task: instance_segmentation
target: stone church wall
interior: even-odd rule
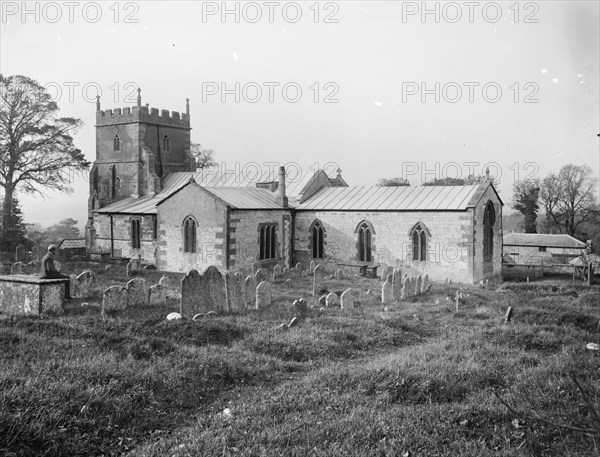
[[[503,245],[502,232],[502,208],[497,196],[492,188],[488,187],[478,203],[477,207],[473,209],[473,215],[475,223],[474,228],[474,241],[473,245],[475,246],[473,258],[474,266],[473,282],[477,283],[482,280],[502,277],[502,265],[501,265]],[[491,261],[484,261],[483,252],[483,223],[485,208],[488,201],[492,202],[494,206],[495,215],[493,251],[493,256]]]
[[[94,227],[96,231],[93,248],[100,249],[102,253],[107,253],[111,256],[119,258],[136,258],[140,257],[144,263],[155,264],[155,256],[157,244],[157,240],[154,236],[154,216],[150,215],[112,215],[112,243],[111,240],[111,217],[106,214],[95,213],[93,217]],[[131,222],[132,218],[136,218],[140,220],[141,237],[139,249],[133,249],[131,239]]]

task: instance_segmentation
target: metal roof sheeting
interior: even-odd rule
[[[503,244],[507,246],[521,246],[544,247],[568,248],[573,249],[582,249],[586,247],[586,244],[566,234],[542,234],[520,233],[510,233],[503,236]]]
[[[412,210],[421,211],[444,210],[464,210],[475,205],[474,197],[479,188],[478,184],[469,186],[411,186],[383,187],[378,186],[372,187],[336,187],[324,188],[298,206],[297,210],[367,210],[371,211],[400,210],[408,211]]]
[[[214,187],[206,187],[205,189],[209,192],[225,202],[233,208],[238,209],[283,209],[276,201],[276,195],[265,189],[253,188],[236,188]]]

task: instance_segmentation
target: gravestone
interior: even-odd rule
[[[273,279],[275,279],[281,276],[282,276],[282,269],[281,265],[277,264],[273,267]]]
[[[257,272],[261,267],[261,266],[260,262],[257,261],[252,264],[252,273],[254,274],[258,273]]]
[[[300,274],[302,270],[302,265],[299,261],[295,266],[295,268],[298,274]]]
[[[246,304],[246,308],[253,308],[255,303],[255,296],[256,288],[258,284],[255,275],[251,275],[246,277],[244,287],[245,296]]]
[[[88,298],[93,296],[96,281],[95,274],[90,270],[85,270],[77,276],[76,281],[77,283],[76,288],[77,292],[77,296],[83,298]]]
[[[382,280],[387,281],[387,279],[389,275],[393,275],[393,269],[391,266],[387,266],[383,269],[381,274]]]
[[[326,295],[324,295],[320,297],[318,301],[318,305],[321,309],[322,308],[326,306]]]
[[[307,277],[309,276],[309,272],[308,270],[304,270],[301,272],[301,276],[303,277]]]
[[[344,279],[344,275],[342,269],[337,269],[334,275],[335,279],[339,280]]]
[[[410,296],[410,281],[409,277],[405,276],[403,283],[403,287],[401,293],[401,299],[404,300],[409,298]]]
[[[314,260],[311,260],[309,266],[309,273],[313,273],[316,267],[316,264]]]
[[[420,275],[419,274],[416,278],[415,283],[415,295],[417,295],[421,293],[422,276]]]
[[[166,289],[161,283],[150,286],[148,294],[148,304],[151,306],[164,304],[166,300]]]
[[[321,265],[317,265],[314,270],[313,285],[313,296],[318,295],[323,287],[324,283],[325,275],[325,268]]]
[[[389,303],[393,301],[393,294],[392,275],[390,274],[382,286],[382,303]]]
[[[11,267],[11,275],[24,274],[24,270],[25,266],[26,265],[21,262],[15,262]]]
[[[421,288],[422,293],[423,293],[429,290],[430,286],[429,277],[428,273],[423,276],[422,290]]]
[[[225,287],[222,275],[216,267],[211,265],[205,271],[201,276],[205,285],[204,289],[205,293],[201,295],[200,300],[205,302],[209,308],[209,310],[216,311],[224,311],[226,308],[226,302]]]
[[[255,275],[258,283],[265,281],[269,281],[269,271],[263,268],[259,268],[256,272]]]
[[[127,305],[127,292],[125,288],[121,286],[116,285],[108,288],[103,292],[102,309],[102,313],[114,311],[122,310],[126,309]]]
[[[295,310],[295,316],[299,318],[299,319],[303,319],[306,317],[307,313],[307,305],[306,301],[302,298],[293,302],[294,312]]]
[[[326,296],[326,307],[334,307],[339,305],[339,298],[337,294],[332,292]]]
[[[399,269],[394,269],[392,275],[392,286],[393,290],[392,292],[393,298],[396,300],[400,300],[401,298],[402,282],[402,277],[401,270]]]
[[[286,266],[282,270],[282,274],[285,278],[286,277],[290,275],[290,268]]]
[[[181,289],[180,310],[180,314],[184,315],[192,316],[195,314],[194,310],[196,309],[200,294],[201,284],[201,278],[199,272],[192,268],[181,280]]]
[[[78,289],[77,284],[78,286],[77,280],[77,276],[74,274],[70,274],[69,277],[70,281],[69,282],[69,290],[71,298],[77,298],[79,293]]]
[[[139,261],[136,259],[131,259],[126,266],[126,276],[129,277],[139,272]]]
[[[15,250],[15,261],[17,261],[19,262],[24,260],[24,249],[22,245],[18,245]]]
[[[160,285],[164,287],[162,288],[169,289],[171,286],[172,288],[172,283],[171,278],[168,277],[170,276],[164,275],[160,278],[159,283]]]
[[[127,307],[142,307],[147,305],[149,296],[148,293],[148,286],[145,280],[141,278],[133,278],[127,282],[126,286],[127,296]]]
[[[354,309],[354,295],[353,291],[350,287],[342,293],[341,298],[341,309],[344,310],[349,310]]]
[[[264,281],[259,283],[256,289],[256,306],[255,306],[257,310],[266,308],[271,305],[272,297],[271,285],[268,281]]]
[[[245,285],[243,275],[239,272],[234,273],[227,271],[224,274],[225,289],[227,306],[227,311],[231,311],[244,309],[246,306],[244,288]]]

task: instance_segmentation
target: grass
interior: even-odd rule
[[[195,321],[166,322],[165,315],[179,309],[176,294],[164,306],[128,310],[103,319],[100,312],[101,291],[81,307],[81,300],[74,300],[64,316],[0,318],[0,456],[48,455],[217,456],[442,456],[453,455],[478,456],[599,455],[600,425],[592,413],[600,407],[600,354],[586,349],[586,343],[599,341],[600,287],[568,282],[503,283],[497,290],[454,284],[434,284],[429,292],[404,302],[383,306],[380,301],[381,281],[368,279],[326,280],[326,290],[340,293],[348,287],[357,289],[356,310],[326,309],[320,313],[311,292],[311,278],[299,278],[291,283],[276,281],[273,306],[267,310],[242,312]],[[291,301],[302,296],[309,300],[309,316],[297,326],[282,331],[278,325],[292,318]],[[125,282],[123,265],[107,271],[92,264],[98,276],[98,289]],[[461,288],[467,299],[455,313],[454,293]],[[502,324],[507,306],[513,306],[514,316],[509,324]],[[143,272],[151,283],[158,282],[161,272]],[[591,436],[572,429],[592,430]]]

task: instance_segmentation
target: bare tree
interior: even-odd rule
[[[20,75],[6,77],[0,74],[0,186],[4,187],[3,218],[6,227],[11,218],[13,197],[16,189],[23,192],[44,195],[44,190],[72,191],[68,169],[81,173],[89,167],[89,163],[79,149],[74,146],[72,135],[82,124],[79,119],[57,117],[58,107],[46,90],[34,80]]]
[[[573,236],[580,225],[592,219],[598,213],[598,207],[595,201],[594,191],[597,180],[592,174],[590,166],[569,164],[562,167],[557,175],[552,173],[543,180],[540,192],[540,199],[546,214],[546,228],[549,232],[556,231]]]
[[[213,167],[217,164],[214,158],[214,151],[211,149],[203,149],[201,144],[195,143],[191,143],[190,151],[192,156],[196,159],[196,170]]]

